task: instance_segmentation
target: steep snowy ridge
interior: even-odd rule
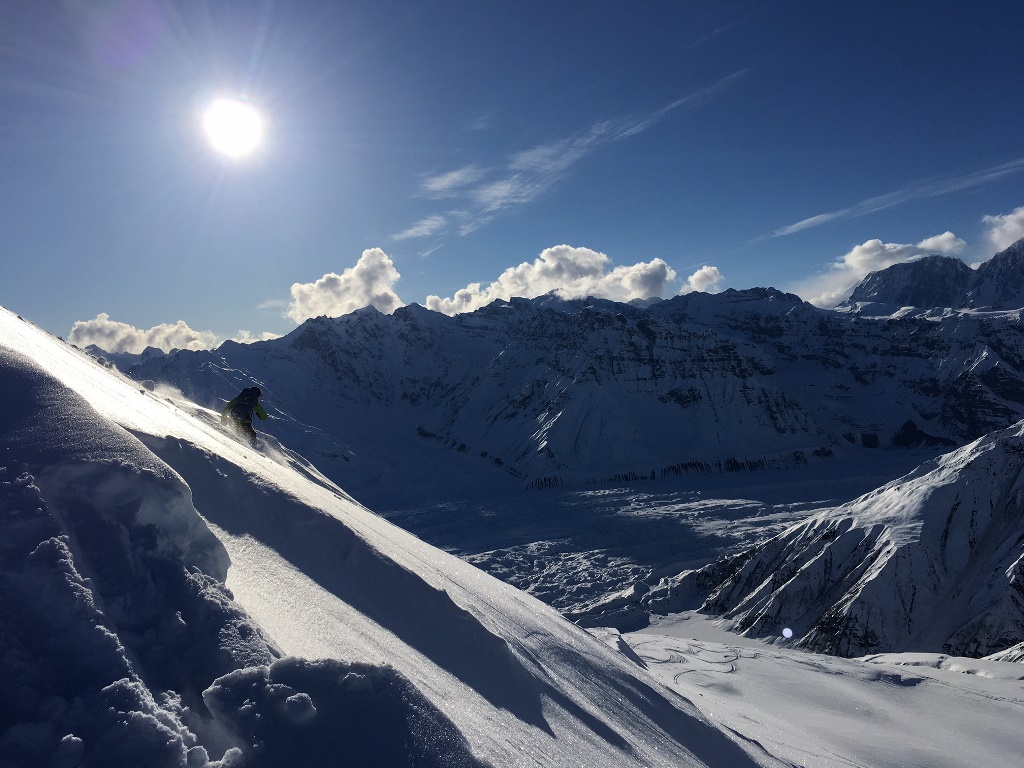
[[[999,654],[1024,640],[1024,427],[1023,422],[925,464],[916,471],[843,506],[817,514],[753,550],[661,584],[644,596],[643,603],[654,612],[672,611],[696,592],[710,593],[702,609],[735,620],[737,629],[753,636],[778,636],[788,627],[797,635],[799,646],[849,657],[878,652],[918,650],[972,657]]]
[[[8,400],[0,418],[0,666],[0,761],[14,765],[75,766],[322,766],[342,755],[352,764],[388,766],[570,765],[623,766],[778,765],[762,751],[716,729],[688,702],[663,688],[632,660],[612,650],[536,601],[381,520],[286,448],[252,451],[196,415],[196,407],[171,392],[141,388],[5,311],[0,309],[0,380]]]
[[[170,382],[195,400],[212,406],[233,395],[244,381],[257,380],[280,417],[276,434],[304,451],[324,472],[363,499],[387,502],[425,484],[446,485],[545,486],[796,466],[827,461],[866,449],[960,444],[1024,418],[1024,333],[1018,312],[955,314],[932,320],[914,317],[880,320],[821,310],[772,288],[709,294],[694,293],[642,307],[601,300],[515,299],[452,318],[410,305],[387,317],[370,308],[335,319],[312,319],[283,339],[247,345],[227,343],[213,352],[179,352],[130,366],[134,378]],[[393,457],[400,455],[412,474],[394,473]],[[437,449],[451,450],[459,457],[440,460]]]
[[[859,284],[845,304],[850,307],[871,304],[888,305],[894,308],[912,307],[927,308],[963,306],[964,298],[976,273],[960,259],[937,255],[932,255],[916,261],[898,264],[870,274]]]
[[[843,310],[871,316],[888,316],[924,313],[933,314],[942,309],[961,310],[965,309],[993,311],[1016,310],[1024,306],[1024,240],[1020,240],[974,269],[955,257],[932,255],[910,262],[897,264],[870,274],[857,286],[849,298],[841,306]]]

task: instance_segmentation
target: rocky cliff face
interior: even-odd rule
[[[798,645],[820,652],[849,656],[888,651],[933,651],[958,656],[1015,655],[1024,639],[1024,426],[1018,424],[923,465],[918,470],[850,503],[814,516],[752,550],[663,582],[644,596],[640,603],[653,613],[677,610],[680,599],[692,599],[694,592],[708,594],[703,609],[736,620],[738,629],[753,636],[777,636],[790,627]]]
[[[364,461],[357,473],[361,481],[397,460],[416,463],[415,450],[446,447],[462,455],[473,472],[505,477],[520,485],[544,486],[791,466],[831,460],[853,450],[958,445],[1024,417],[1024,332],[1018,314],[954,313],[935,320],[911,317],[881,320],[822,310],[771,288],[709,294],[695,293],[641,307],[601,300],[564,301],[550,297],[495,303],[473,313],[449,317],[412,305],[386,316],[369,308],[337,319],[312,319],[282,339],[246,345],[227,342],[214,352],[183,352],[139,362],[128,369],[136,378],[168,381],[203,403],[230,398],[248,381],[257,380],[280,418],[278,434],[344,481],[353,454]]]

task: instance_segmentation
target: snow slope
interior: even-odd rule
[[[1024,731],[1019,726],[1024,716],[1024,666],[927,654],[896,654],[849,659],[812,654],[781,645],[771,646],[710,628],[698,615],[685,619],[667,619],[643,632],[618,637],[657,678],[692,700],[726,726],[740,731],[791,765],[818,768],[905,768],[909,766],[924,768],[1008,768],[1019,765],[1024,749]]]
[[[634,662],[569,623],[547,606],[424,543],[372,514],[297,455],[272,443],[265,454],[243,446],[208,422],[210,415],[171,393],[140,388],[7,311],[0,309],[0,375],[7,402],[0,416],[0,521],[2,527],[0,758],[12,765],[90,766],[489,765],[695,766],[779,764],[754,744],[714,726],[694,705],[664,688]]]

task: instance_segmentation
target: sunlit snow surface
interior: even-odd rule
[[[399,529],[363,508],[299,457],[269,439],[266,452],[251,451],[215,427],[211,415],[170,392],[148,392],[5,311],[0,310],[0,374],[9,407],[0,419],[3,551],[35,546],[30,555],[5,562],[0,606],[3,676],[65,689],[60,696],[7,685],[0,695],[0,763],[5,765],[294,766],[346,765],[643,766],[1010,766],[1024,753],[1024,684],[1010,673],[1021,665],[966,662],[988,676],[953,671],[959,662],[895,656],[866,661],[833,659],[740,639],[687,641],[661,625],[648,634],[585,633],[547,606]],[[58,659],[66,674],[42,666],[42,659]],[[36,634],[38,644],[11,640]]]
[[[947,657],[935,654],[890,654],[847,660],[764,644],[724,632],[706,617],[695,614],[662,620],[646,631],[623,638],[647,668],[665,684],[694,701],[715,720],[761,743],[769,752],[794,765],[833,768],[853,766],[953,768],[1018,765],[1024,747],[1024,668],[1019,664]]]

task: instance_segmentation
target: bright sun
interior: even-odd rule
[[[232,158],[241,158],[250,154],[257,149],[263,139],[263,121],[259,114],[248,104],[239,100],[223,98],[212,103],[203,114],[202,122],[207,137],[212,147],[219,152]]]

